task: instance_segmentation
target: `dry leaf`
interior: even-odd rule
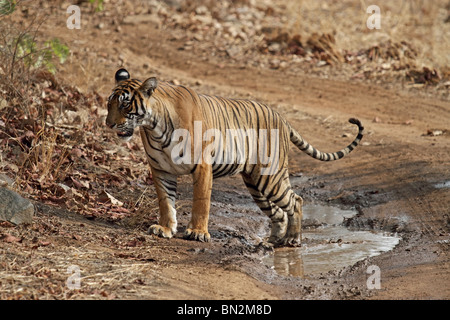
[[[9,234],[4,234],[6,235],[3,235],[0,239],[6,242],[11,243],[15,243],[15,242],[19,243],[23,240],[20,238],[16,237]]]
[[[381,123],[382,121],[379,117],[375,117],[372,121],[372,122],[377,123]]]
[[[432,136],[440,136],[444,134],[445,132],[445,130],[435,129],[431,129],[433,130],[427,130],[427,135]]]
[[[39,246],[47,246],[51,244],[51,242],[49,241],[39,241]]]
[[[110,203],[113,205],[119,206],[119,207],[123,206],[123,202],[122,202],[118,200],[106,191],[102,191],[98,196],[98,201],[104,203]]]

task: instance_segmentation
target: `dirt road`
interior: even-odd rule
[[[180,232],[171,240],[156,238],[144,233],[150,222],[127,219],[114,223],[87,219],[73,212],[39,204],[35,223],[31,228],[19,227],[14,232],[24,240],[20,243],[25,249],[36,237],[52,243],[15,254],[16,266],[32,265],[22,276],[30,286],[15,292],[8,297],[53,298],[224,299],[450,299],[450,263],[449,259],[450,193],[448,185],[450,178],[450,102],[393,88],[389,89],[359,82],[323,79],[305,74],[241,65],[216,57],[205,58],[194,51],[180,49],[186,41],[172,37],[162,28],[157,28],[151,23],[122,25],[119,32],[108,32],[93,25],[69,34],[57,20],[56,27],[42,26],[42,32],[80,45],[72,48],[73,54],[70,62],[62,66],[61,78],[74,82],[85,90],[95,89],[106,97],[113,86],[113,76],[118,66],[118,56],[134,77],[142,79],[154,75],[164,79],[174,79],[201,92],[232,97],[248,97],[267,103],[282,114],[313,145],[323,151],[335,151],[348,144],[355,133],[347,118],[359,118],[367,130],[362,145],[346,158],[333,163],[321,163],[292,148],[290,155],[290,175],[306,177],[296,190],[307,203],[319,203],[358,210],[358,215],[346,223],[350,229],[395,232],[401,237],[400,243],[392,250],[339,270],[303,278],[278,275],[274,270],[261,263],[261,258],[268,253],[256,245],[260,236],[269,230],[269,221],[256,209],[244,209],[239,204],[248,203],[252,200],[239,176],[214,181],[210,223],[212,243],[201,243],[182,240],[181,235],[189,220],[192,191],[189,177],[180,178],[177,205]],[[68,265],[77,265],[81,270],[81,289],[69,291],[64,285]],[[367,268],[372,265],[380,267],[381,289],[367,289]],[[8,296],[4,290],[12,290],[9,285],[3,285],[2,296]],[[18,244],[5,242],[4,251]],[[151,185],[146,192],[150,197],[154,190]],[[10,274],[21,274],[21,266]],[[444,133],[438,135],[428,134],[434,130]],[[80,70],[79,65],[90,66],[87,70]],[[65,255],[64,263],[55,257]]]

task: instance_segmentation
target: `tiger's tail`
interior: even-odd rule
[[[331,161],[338,160],[344,157],[352,151],[360,142],[364,134],[364,128],[359,120],[354,118],[350,118],[349,122],[358,126],[359,130],[358,134],[351,144],[344,148],[339,151],[332,153],[325,153],[318,150],[311,145],[305,140],[302,137],[297,131],[290,126],[290,140],[302,151],[314,158],[323,161]]]

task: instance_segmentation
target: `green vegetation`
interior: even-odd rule
[[[14,12],[14,11],[16,7],[16,1],[14,0],[0,0],[0,16],[4,15],[8,15]]]
[[[21,30],[19,25],[3,20],[0,24],[0,32],[3,40],[0,44],[0,60],[4,65],[2,68],[5,74],[9,74],[12,81],[15,70],[20,69],[34,70],[43,68],[52,73],[56,73],[56,68],[55,61],[59,61],[59,63],[64,63],[69,55],[70,51],[68,47],[62,43],[58,38],[55,38],[38,43],[35,37],[37,29],[33,31],[30,25],[25,30]],[[13,0],[0,0],[0,16],[8,16],[14,13],[17,7],[17,1]]]
[[[104,8],[103,4],[104,0],[89,0],[89,4],[90,3],[94,5],[96,5],[95,10],[95,11],[100,12],[98,11],[103,11]]]

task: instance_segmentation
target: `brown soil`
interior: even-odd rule
[[[87,92],[94,89],[106,98],[113,86],[113,74],[120,65],[118,57],[134,77],[142,79],[155,75],[166,80],[175,79],[202,92],[233,97],[250,97],[269,104],[287,118],[311,144],[323,151],[333,151],[348,144],[354,134],[352,126],[347,123],[348,118],[355,117],[361,120],[367,130],[362,144],[349,156],[337,162],[321,163],[292,148],[290,156],[290,173],[309,177],[296,191],[308,202],[328,203],[345,208],[356,207],[360,215],[346,223],[352,228],[396,232],[403,238],[395,249],[340,270],[305,278],[280,276],[260,262],[265,250],[257,246],[259,234],[269,231],[269,221],[256,210],[244,210],[236,204],[249,203],[251,199],[240,177],[223,178],[214,182],[210,221],[211,243],[202,243],[183,240],[181,236],[189,220],[192,191],[189,177],[180,178],[178,203],[179,233],[170,241],[145,234],[149,215],[129,217],[113,222],[87,218],[75,212],[36,202],[37,211],[34,223],[30,226],[13,227],[6,224],[0,225],[0,233],[12,235],[20,240],[3,241],[1,249],[0,297],[8,299],[31,298],[134,299],[450,299],[450,263],[449,259],[450,193],[448,187],[437,188],[436,184],[450,181],[450,140],[449,136],[450,103],[446,100],[402,89],[392,84],[383,86],[334,78],[326,79],[306,74],[239,64],[230,59],[203,56],[194,50],[179,50],[186,40],[175,36],[180,30],[168,30],[151,22],[136,24],[123,24],[117,32],[108,16],[104,19],[105,27],[99,28],[93,13],[80,31],[65,29],[66,16],[53,14],[54,21],[43,25],[39,31],[48,36],[57,36],[71,45],[72,56],[57,76]],[[65,286],[69,265],[78,265],[81,272],[81,289],[71,291]],[[366,285],[368,275],[366,271],[369,265],[378,265],[381,271],[381,290],[369,290]],[[137,198],[144,193],[150,198],[155,196],[151,185],[147,190],[136,191],[129,196]],[[435,128],[445,133],[435,136],[426,133]],[[222,214],[225,207],[229,214]]]

